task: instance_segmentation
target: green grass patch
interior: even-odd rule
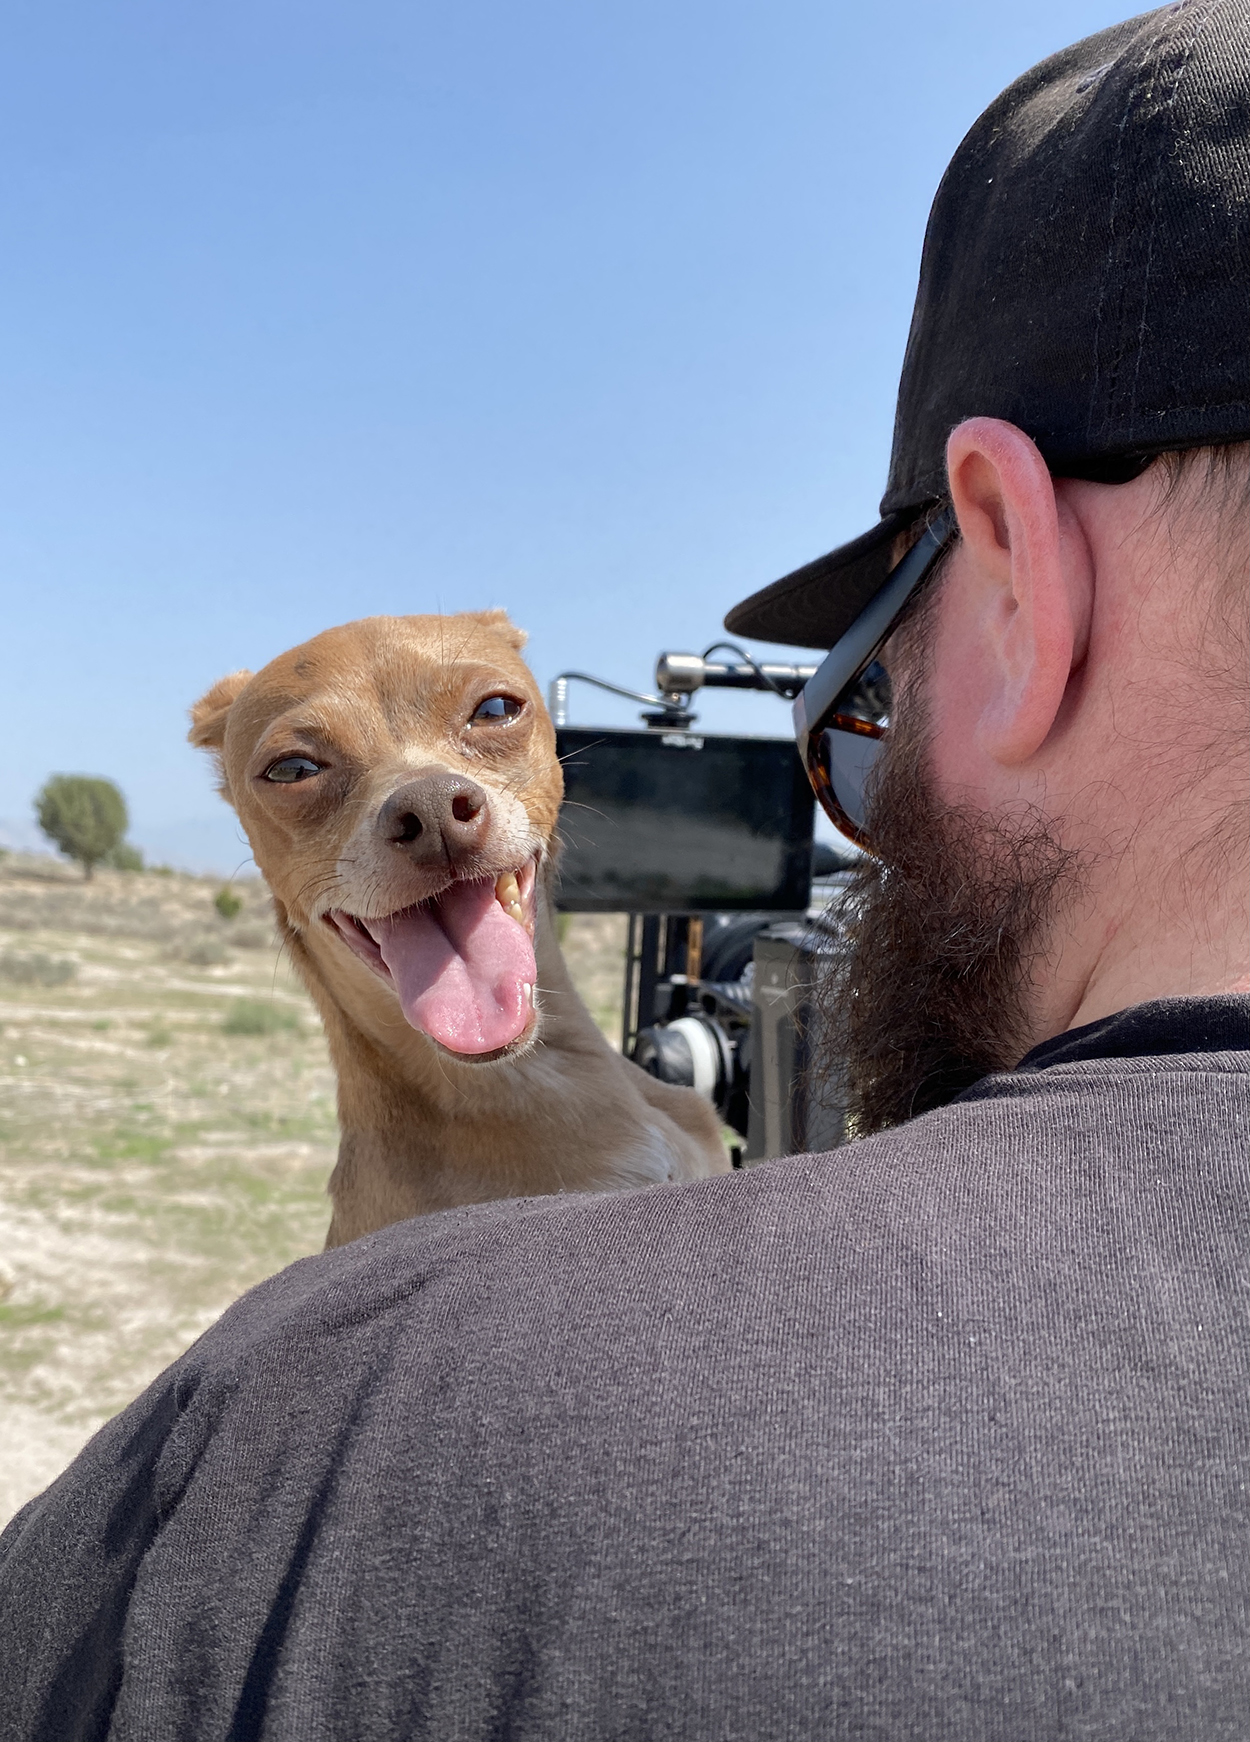
[[[261,1136],[284,1139],[334,1141],[338,1132],[334,1104],[330,1098],[317,1097],[307,1112],[292,1113],[258,1109],[236,1108],[231,1110],[231,1122],[234,1127]]]
[[[0,1304],[0,1328],[17,1329],[63,1321],[66,1316],[64,1306],[40,1306],[34,1303],[28,1304]]]
[[[96,1140],[93,1146],[97,1160],[102,1163],[121,1161],[138,1161],[154,1166],[162,1161],[174,1145],[172,1134],[130,1130],[122,1128]]]
[[[299,1034],[301,1027],[298,1011],[275,1003],[251,999],[239,999],[233,1003],[223,1022],[224,1032],[232,1036],[261,1037],[279,1034]]]

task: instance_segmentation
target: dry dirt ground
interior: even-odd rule
[[[11,856],[0,863],[0,1524],[58,1473],[97,1427],[132,1398],[246,1288],[322,1245],[329,1214],[324,1189],[337,1146],[333,1077],[316,1014],[277,951],[262,884],[234,883],[242,909],[227,920],[213,907],[220,883],[195,877],[99,872],[91,883],[52,860]],[[565,948],[575,979],[605,1031],[617,1043],[624,920],[581,916],[563,921]]]

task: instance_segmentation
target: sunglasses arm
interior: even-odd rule
[[[887,576],[886,581],[836,644],[792,704],[795,734],[800,745],[831,711],[842,692],[867,664],[887,637],[894,622],[913,593],[951,541],[958,526],[952,509],[947,508],[935,516],[915,545]]]

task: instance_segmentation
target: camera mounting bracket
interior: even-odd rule
[[[715,642],[703,654],[663,653],[658,657],[654,676],[657,694],[639,693],[578,670],[559,673],[549,685],[549,708],[556,726],[568,726],[568,685],[574,681],[587,683],[604,691],[644,704],[643,720],[649,730],[665,732],[688,730],[697,717],[689,705],[695,692],[705,687],[771,692],[791,702],[815,672],[817,666],[775,662],[759,663],[737,645]],[[736,656],[734,663],[710,662],[708,654],[722,652]]]

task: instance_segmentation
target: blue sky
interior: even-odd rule
[[[356,615],[505,606],[527,630],[539,679],[571,665],[644,689],[660,649],[702,649],[736,599],[873,523],[886,469],[897,380],[928,206],[948,157],[985,103],[1036,59],[1135,10],[1106,0],[880,0],[871,8],[827,0],[545,0],[528,6],[387,0],[131,0],[14,0],[0,73],[0,400],[0,564],[5,600],[0,648],[0,817],[14,839],[30,827],[30,797],[51,770],[105,773],[127,792],[136,840],[158,859],[230,872],[247,854],[200,758],[184,744],[186,707],[214,680]],[[717,698],[703,712],[712,729],[786,730],[779,703]],[[582,692],[579,718],[626,724],[629,710]]]

